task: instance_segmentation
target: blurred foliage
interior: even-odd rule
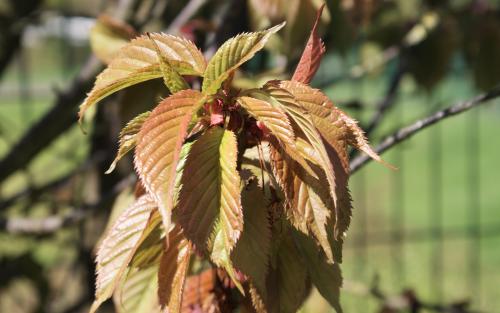
[[[432,96],[445,84],[453,64],[459,64],[463,75],[470,73],[478,90],[487,90],[500,82],[500,0],[329,0],[319,28],[328,50],[316,84],[333,88],[338,101],[357,101],[360,120],[373,110],[374,95],[381,98],[392,73],[399,69],[403,71],[405,95],[413,97],[417,89]],[[107,181],[115,182],[133,172],[131,160],[119,162],[115,177],[101,175],[114,157],[117,133],[121,127],[139,112],[150,109],[147,105],[166,95],[159,80],[123,91],[98,112],[91,128],[93,135],[84,137],[74,128],[45,150],[36,160],[0,185],[0,205],[17,193],[28,191],[0,212],[1,218],[20,217],[40,218],[68,213],[76,207],[99,201],[111,188]],[[0,234],[0,312],[63,312],[75,305],[73,312],[84,312],[93,292],[93,272],[92,249],[104,228],[115,197],[107,201],[85,221],[49,234],[11,234],[6,231]],[[182,35],[195,40],[198,46],[209,47],[239,32],[262,29],[286,19],[289,24],[278,38],[236,75],[234,82],[240,88],[258,87],[271,77],[286,77],[297,61],[309,34],[315,11],[322,1],[314,0],[241,0],[235,1],[209,0],[177,31]],[[82,65],[90,47],[78,47],[74,42],[57,36],[70,30],[62,30],[57,34],[42,35],[39,45],[24,45],[22,53],[31,64],[31,85],[21,79],[15,58],[11,59],[9,68],[2,69],[0,120],[0,153],[2,157],[13,147],[18,137],[50,108],[54,86],[63,86]],[[67,19],[79,26],[76,16],[98,19],[101,14],[114,15],[117,5],[127,1],[78,0],[45,0],[35,12],[28,9],[34,1],[0,0],[0,54],[10,45],[9,34],[20,29],[26,21],[32,29],[48,31],[46,25],[57,18]],[[189,1],[138,0],[127,20],[137,32],[165,30],[180,14]],[[10,88],[19,81],[27,88],[42,89],[43,95],[37,95],[32,105],[22,107],[18,99],[21,89]],[[361,99],[356,86],[348,85],[352,78],[359,79],[365,75],[373,79],[371,99]],[[64,175],[73,175],[71,179],[38,195],[31,191]],[[86,163],[104,149],[110,154],[105,161]],[[461,85],[452,85],[448,93],[462,95]],[[393,121],[383,129],[388,131],[401,125]],[[418,175],[423,165],[411,173]],[[454,168],[464,170],[458,161]],[[124,198],[132,192],[127,188]]]

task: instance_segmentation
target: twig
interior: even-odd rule
[[[478,105],[500,96],[500,85],[497,86],[485,93],[479,95],[469,100],[455,104],[445,109],[436,112],[429,116],[419,120],[407,126],[402,128],[391,135],[386,137],[376,148],[375,151],[380,154],[401,142],[409,138],[418,132],[442,120],[466,111]],[[371,160],[367,155],[360,155],[352,160],[350,163],[351,173],[354,173]]]
[[[77,224],[90,215],[97,209],[101,207],[103,203],[113,198],[126,187],[131,185],[135,180],[135,175],[131,175],[118,183],[96,203],[84,205],[79,208],[75,208],[66,214],[50,216],[42,218],[33,218],[17,217],[0,219],[0,230],[13,234],[46,235],[67,227]]]

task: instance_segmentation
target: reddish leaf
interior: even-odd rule
[[[168,234],[168,246],[162,256],[160,262],[160,266],[158,274],[158,279],[159,283],[158,294],[160,304],[163,308],[168,307],[168,313],[177,313],[181,311],[182,295],[187,272],[192,252],[192,247],[191,245],[184,236],[180,228],[176,227]]]
[[[326,50],[323,42],[317,33],[317,27],[320,20],[323,9],[325,5],[324,3],[317,11],[317,16],[307,43],[296,69],[291,80],[305,83],[309,83],[311,81],[320,65],[321,59]]]
[[[180,159],[182,145],[186,136],[189,124],[193,115],[204,102],[204,98],[198,91],[190,90],[183,90],[163,100],[152,112],[150,116],[144,123],[137,137],[137,146],[134,160],[136,169],[146,189],[154,198],[158,204],[165,228],[169,229],[174,200],[174,191],[177,165]]]

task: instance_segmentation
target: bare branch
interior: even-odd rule
[[[442,120],[466,111],[476,106],[498,97],[500,96],[500,85],[497,85],[496,87],[469,100],[455,104],[445,109],[436,112],[429,116],[419,120],[407,126],[402,128],[391,135],[386,137],[376,148],[375,151],[380,154],[401,142],[411,137],[420,131]],[[360,155],[352,160],[350,163],[351,173],[354,173],[371,160],[367,155]]]

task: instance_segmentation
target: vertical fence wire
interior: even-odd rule
[[[480,117],[480,111],[477,109],[469,113],[467,124],[467,138],[465,139],[467,156],[466,160],[467,190],[465,191],[468,196],[468,214],[467,214],[469,234],[469,245],[467,253],[468,257],[468,284],[470,293],[479,304],[481,303],[481,249],[481,208],[479,192],[480,190],[480,169],[479,165],[480,159],[479,127]]]
[[[431,254],[431,264],[429,281],[430,283],[430,290],[432,290],[435,297],[439,302],[443,299],[444,291],[444,275],[443,271],[444,255],[443,251],[444,247],[443,236],[443,190],[442,186],[443,182],[442,173],[442,133],[440,124],[436,124],[429,132],[428,167],[429,165],[428,182],[429,201],[428,208],[428,224],[431,230],[432,238],[433,242]],[[435,110],[440,106],[432,105],[430,112]],[[433,104],[432,96],[428,96],[428,103]]]
[[[392,186],[392,209],[390,218],[391,228],[391,245],[393,276],[393,281],[395,286],[398,286],[405,281],[404,254],[405,230],[405,205],[404,207],[405,196],[404,171],[402,170],[392,172],[390,177]],[[399,168],[404,169],[404,152],[402,149],[398,149],[393,152],[394,158],[394,162]],[[399,105],[395,110],[394,118],[398,124],[402,124],[404,117],[404,109],[403,105]]]

